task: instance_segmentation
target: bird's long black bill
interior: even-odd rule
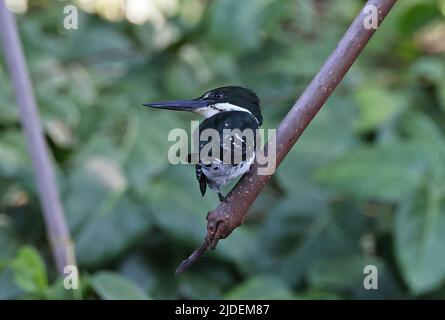
[[[150,103],[143,104],[143,106],[162,109],[181,111],[192,111],[197,109],[202,108],[207,106],[207,102],[202,100],[177,100],[175,101],[169,101]]]

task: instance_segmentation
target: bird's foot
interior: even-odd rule
[[[218,192],[218,196],[220,201],[223,202],[229,203],[228,202],[228,201],[227,197],[223,196],[221,192]]]

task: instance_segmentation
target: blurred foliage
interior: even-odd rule
[[[108,299],[175,299],[249,298],[254,299],[445,298],[445,134],[445,0],[400,0],[355,65],[282,164],[270,184],[258,198],[244,225],[181,277],[174,277],[175,267],[200,243],[206,228],[205,213],[218,204],[215,194],[200,197],[192,166],[172,166],[167,162],[168,132],[174,128],[188,128],[194,116],[149,110],[139,107],[142,103],[155,100],[194,97],[213,87],[236,83],[253,89],[261,96],[266,129],[275,127],[333,49],[363,3],[355,0],[218,0],[212,1],[190,0],[150,1],[145,19],[126,15],[121,1],[80,1],[79,30],[63,30],[63,1],[29,1],[27,11],[17,17],[47,139],[54,158],[67,219],[74,238],[81,279],[81,291],[73,295],[63,289],[62,278],[58,280],[48,247],[29,157],[21,130],[14,96],[3,60],[0,66],[0,299],[44,298],[49,299],[99,298]],[[370,263],[379,267],[379,290],[363,290],[363,267]]]

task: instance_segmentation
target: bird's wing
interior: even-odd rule
[[[256,129],[258,129],[258,124],[255,118],[250,113],[239,111],[231,111],[229,112],[222,112],[208,118],[201,123],[199,127],[199,132],[201,133],[207,129],[215,129],[219,134],[219,155],[216,151],[216,155],[211,149],[207,154],[203,154],[201,151],[204,146],[211,142],[211,140],[200,140],[199,145],[200,156],[199,160],[204,163],[221,162],[237,164],[241,161],[245,161],[253,155],[256,144]],[[246,135],[242,134],[247,129],[252,129],[252,140],[247,141],[248,139]],[[241,132],[236,132],[224,131],[224,129],[233,130],[238,128]]]
[[[228,112],[222,112],[208,118],[201,123],[199,127],[199,133],[210,128],[217,130],[220,135],[220,141],[219,145],[220,149],[219,155],[215,155],[211,153],[207,155],[193,154],[189,154],[188,161],[191,163],[199,162],[195,166],[196,178],[198,182],[202,196],[205,194],[207,186],[208,180],[202,170],[202,166],[208,163],[220,163],[224,161],[224,154],[229,151],[231,156],[230,160],[234,163],[234,150],[238,150],[241,151],[241,160],[245,162],[245,159],[250,157],[250,150],[248,150],[245,137],[238,135],[233,135],[233,139],[230,140],[224,139],[224,133],[223,129],[238,129],[242,131],[248,128],[254,129],[258,129],[258,124],[255,118],[248,113],[239,111],[232,111]],[[199,141],[199,152],[206,144],[210,141]],[[254,149],[256,145],[256,137],[254,134]]]

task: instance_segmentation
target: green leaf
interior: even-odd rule
[[[320,112],[317,116],[316,121],[312,122],[298,142],[289,153],[281,165],[277,170],[277,175],[279,180],[284,186],[289,194],[299,197],[301,191],[309,193],[318,198],[325,196],[318,185],[314,185],[315,179],[315,172],[326,163],[342,154],[354,144],[352,123],[354,115],[354,107],[349,101],[342,99],[334,98]]]
[[[358,250],[356,244],[364,231],[364,216],[359,214],[358,208],[354,203],[342,202],[337,204],[331,208],[313,212],[308,208],[300,208],[296,205],[290,206],[290,200],[288,205],[281,205],[271,212],[263,227],[259,232],[259,245],[262,249],[266,262],[261,268],[261,270],[274,273],[279,275],[288,282],[298,286],[314,266],[339,255],[356,255]]]
[[[30,170],[31,166],[29,159],[29,155],[27,150],[25,138],[21,132],[17,130],[6,130],[1,132],[0,149],[0,176],[11,178],[15,178],[23,176],[24,171]]]
[[[17,255],[12,262],[11,266],[14,271],[14,280],[18,287],[23,290],[30,293],[37,293],[41,292],[47,288],[48,284],[45,265],[37,250],[29,246],[24,246],[19,251]]]
[[[91,285],[95,291],[102,299],[107,300],[146,300],[151,299],[138,285],[116,273],[103,271],[95,274],[90,280]]]
[[[223,0],[215,2],[212,12],[212,16],[210,30],[210,38],[221,47],[226,50],[230,50],[236,52],[254,49],[260,45],[260,33],[263,14],[272,1],[270,0],[246,0],[242,1],[234,0]]]
[[[6,268],[2,270],[0,268],[0,300],[5,300],[16,299],[20,297],[23,293],[23,292],[17,285],[14,280],[14,273],[12,269],[10,268]]]
[[[149,198],[153,208],[153,213],[156,218],[156,222],[160,228],[169,233],[170,235],[198,243],[202,240],[202,231],[205,230],[205,216],[207,212],[214,208],[218,202],[217,196],[210,190],[208,190],[206,196],[202,197],[199,191],[199,187],[194,174],[192,165],[174,165],[162,174],[162,178],[151,186],[150,193],[146,195]]]
[[[333,30],[326,30],[326,34],[320,35],[324,40],[306,43],[305,46],[295,45],[290,47],[281,54],[272,57],[269,66],[274,72],[285,75],[290,75],[302,78],[310,78],[317,72],[336,44],[335,39],[338,37],[334,37]],[[295,61],[305,61],[305,63],[299,64],[297,68],[295,66]],[[267,86],[270,87],[271,85],[268,81]]]
[[[444,83],[445,79],[444,75],[445,73],[445,66],[443,61],[438,57],[434,57],[427,56],[429,57],[423,57],[416,60],[412,65],[410,69],[410,74],[415,77],[414,81],[419,79],[423,80],[427,80],[428,82],[439,86]]]
[[[418,147],[418,153],[424,156],[428,165],[428,183],[434,186],[435,191],[445,194],[445,189],[443,185],[443,182],[445,178],[445,166],[443,165],[445,162],[445,139],[443,134],[439,128],[432,119],[420,113],[412,113],[403,120],[403,130]]]
[[[397,282],[394,278],[392,270],[385,265],[384,260],[372,255],[368,256],[357,250],[355,253],[348,253],[340,252],[327,259],[314,263],[311,267],[308,273],[308,287],[317,289],[330,294],[340,293],[347,291],[351,292],[353,299],[389,299],[399,296]],[[377,269],[378,290],[369,290],[364,288],[363,281],[367,275],[363,269],[369,265],[375,266]],[[322,296],[318,299],[331,299],[337,297]],[[312,298],[301,295],[302,298]],[[317,299],[314,295],[312,299]]]
[[[379,127],[389,122],[406,107],[406,102],[401,94],[388,90],[382,87],[365,85],[356,91],[356,99],[360,110],[359,117],[356,124],[359,130],[371,130]]]
[[[89,158],[84,165],[74,170],[70,176],[64,199],[68,219],[76,244],[76,251],[78,260],[81,265],[96,266],[104,263],[116,257],[133,244],[149,229],[151,210],[131,197],[127,180],[120,166],[115,161],[102,157]]]
[[[445,112],[445,76],[439,84],[438,93],[438,97],[442,110],[444,110]]]
[[[15,107],[14,102],[13,89],[12,91],[11,83],[9,80],[9,75],[5,68],[0,67],[0,124],[12,124],[17,123],[18,119],[18,108]]]
[[[64,54],[69,57],[87,55],[98,54],[115,50],[127,51],[131,50],[131,41],[122,33],[115,28],[110,28],[109,26],[96,24],[88,27],[89,32],[66,32],[66,36],[70,38],[69,45],[71,46],[65,47]]]
[[[319,288],[321,289],[342,290],[353,289],[362,287],[363,273],[363,268],[365,264],[364,257],[357,253],[353,254],[342,254],[336,255],[329,259],[318,261],[312,265],[308,272],[308,280],[311,284],[311,287]]]
[[[144,196],[150,187],[150,180],[155,176],[161,173],[165,168],[169,168],[171,165],[168,161],[167,153],[170,147],[173,143],[167,140],[170,131],[177,128],[182,128],[187,131],[190,131],[188,122],[182,121],[172,113],[164,112],[156,112],[159,110],[142,109],[132,116],[130,125],[135,128],[133,143],[131,146],[130,138],[126,140],[125,144],[122,148],[126,156],[124,169],[132,188]]]
[[[115,202],[111,199],[110,208],[103,212],[97,211],[91,215],[83,227],[75,234],[75,238],[77,253],[77,257],[80,264],[90,266],[95,266],[103,264],[120,255],[127,249],[138,241],[148,230],[151,225],[149,218],[151,213],[150,209],[133,202],[126,196],[122,196]]]
[[[247,225],[232,233],[231,236],[218,244],[218,254],[222,255],[226,260],[236,263],[241,272],[248,275],[257,267],[263,257],[261,254],[262,248],[259,248],[256,234],[256,230],[253,230]]]
[[[418,146],[414,144],[390,143],[392,144],[378,145],[374,147],[362,147],[347,153],[319,170],[317,175],[320,181],[332,187],[337,188],[361,198],[368,199],[375,199],[391,201],[397,201],[416,191],[421,186],[424,181],[424,175],[428,165],[419,152]]]
[[[226,299],[239,299],[243,300],[252,299],[270,300],[287,299],[295,299],[295,296],[289,287],[279,278],[274,277],[270,276],[256,276],[248,279],[244,282],[237,286],[227,293],[224,297]]]
[[[404,204],[397,213],[396,220],[394,225],[395,241],[395,247],[399,263],[404,277],[411,291],[415,294],[422,294],[428,292],[437,288],[443,284],[445,280],[445,251],[442,246],[445,242],[445,207],[445,201],[439,198],[433,193],[426,195],[422,193]]]
[[[126,187],[126,178],[123,176],[121,167],[115,161],[102,157],[92,157],[84,162],[78,167],[73,168],[65,181],[66,185],[64,189],[64,206],[66,209],[68,221],[71,229],[74,233],[85,224],[94,212],[99,211],[105,202],[115,194],[121,193]]]
[[[0,271],[2,267],[2,261],[6,261],[12,258],[15,254],[19,246],[19,242],[14,236],[14,230],[11,228],[4,226],[2,226],[0,222],[0,247],[1,248],[0,253]],[[3,218],[1,214],[0,215],[0,221]]]
[[[64,277],[59,277],[45,290],[44,297],[45,300],[67,300],[82,299],[82,294],[81,289],[82,291],[83,285],[82,287],[83,282],[79,279],[79,288],[74,290],[67,290],[64,285]]]
[[[421,3],[417,3],[409,7],[403,14],[400,18],[398,27],[403,34],[409,34],[413,33],[435,19],[441,19],[442,17],[441,13],[438,6],[437,2],[431,1],[428,4],[427,2]]]

